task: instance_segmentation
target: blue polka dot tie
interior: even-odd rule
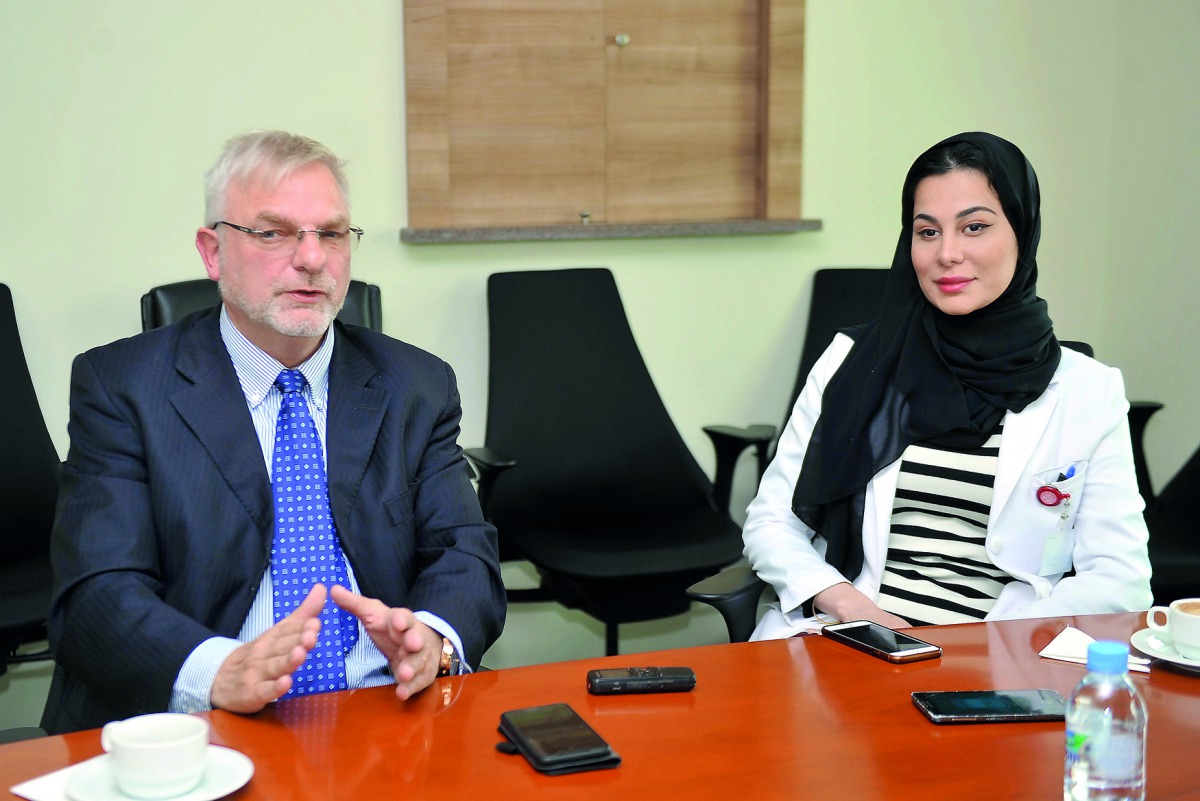
[[[283,396],[277,422],[272,469],[276,523],[272,552],[271,571],[274,594],[274,619],[276,624],[298,607],[314,584],[349,586],[345,562],[330,511],[321,444],[302,392],[307,381],[298,370],[283,370],[275,381]],[[357,640],[357,620],[327,599],[321,614],[322,627],[316,645],[294,674],[289,696],[327,692],[347,688],[345,655]]]

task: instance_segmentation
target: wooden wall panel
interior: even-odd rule
[[[608,58],[608,219],[613,222],[651,222],[754,218],[757,213],[758,144],[760,3],[756,0],[609,0],[606,30]],[[614,44],[617,34],[630,37],[626,46]]]
[[[604,67],[600,45],[603,14],[602,0],[562,0],[558,2],[485,2],[450,1],[447,41],[450,138],[450,222],[451,226],[579,223],[581,211],[599,215],[603,206],[604,135],[603,128]]]
[[[765,107],[762,112],[764,141],[764,168],[761,217],[774,220],[799,219],[801,215],[801,203],[804,22],[804,0],[773,0],[769,5],[763,52],[765,79]]]
[[[405,0],[405,46],[408,209],[409,226],[420,228],[449,227],[450,156],[448,108],[446,20],[445,0]]]
[[[409,205],[409,227],[416,229],[575,225],[585,212],[593,225],[746,220],[799,220],[801,83],[803,59],[803,0],[405,0]],[[626,47],[615,44],[618,33],[630,37]]]

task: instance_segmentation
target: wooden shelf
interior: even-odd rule
[[[533,241],[559,241],[597,239],[652,238],[781,234],[821,230],[822,220],[755,220],[637,224],[606,224],[454,228],[402,228],[400,234],[400,241],[410,244],[467,243]]]

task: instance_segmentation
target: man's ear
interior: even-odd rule
[[[220,274],[219,257],[220,241],[218,232],[212,228],[202,227],[197,230],[195,244],[205,264],[207,275],[213,280],[219,280]]]

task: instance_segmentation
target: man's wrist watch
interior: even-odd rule
[[[461,661],[451,641],[447,638],[443,638],[439,668],[437,673],[437,677],[455,676],[459,674]]]

